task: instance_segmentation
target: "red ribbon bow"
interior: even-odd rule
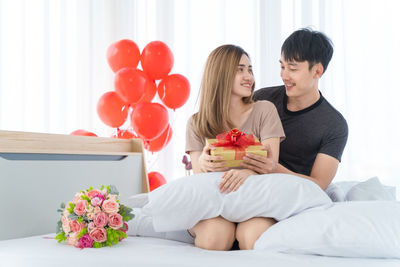
[[[216,140],[217,138],[217,142],[213,144],[212,145],[216,147],[239,147],[243,149],[244,149],[251,145],[255,145],[256,143],[253,135],[251,134],[246,134],[242,132],[237,129],[233,129],[228,132],[229,133],[224,133],[217,135]]]

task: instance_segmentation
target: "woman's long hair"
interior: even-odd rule
[[[195,128],[199,135],[208,138],[215,138],[217,134],[221,133],[225,130],[235,128],[229,117],[229,110],[231,94],[233,84],[240,60],[243,55],[249,56],[241,47],[233,45],[223,45],[212,51],[207,60],[204,71],[201,84],[201,90],[200,105],[198,113],[194,114],[193,117]],[[243,103],[253,103],[253,92],[251,96],[243,98]],[[252,90],[254,91],[255,84],[253,84]]]

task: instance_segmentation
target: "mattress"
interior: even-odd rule
[[[231,251],[209,251],[197,248],[190,244],[169,240],[147,237],[136,237],[130,236],[115,246],[98,249],[81,249],[58,243],[54,240],[56,223],[59,217],[56,211],[60,202],[70,200],[74,193],[91,185],[95,186],[99,183],[106,184],[114,184],[120,189],[120,193],[126,197],[143,192],[148,192],[147,175],[141,140],[121,140],[117,139],[33,133],[0,131],[0,165],[1,169],[0,206],[0,267],[17,266],[142,266],[230,266],[278,266],[282,267],[321,266],[328,267],[332,266],[370,267],[400,266],[400,260],[382,259],[347,258],[278,253],[265,250]],[[32,209],[40,203],[40,209]],[[14,220],[23,216],[24,220]],[[19,199],[19,195],[25,196]]]
[[[0,241],[0,267],[33,266],[50,267],[57,266],[140,266],[173,266],[177,267],[184,266],[227,266],[231,267],[240,266],[262,266],[299,267],[303,266],[312,267],[339,267],[343,266],[360,267],[378,267],[400,266],[400,260],[376,259],[348,258],[287,254],[253,250],[241,251],[209,251],[197,248],[190,244],[162,239],[146,237],[129,237],[113,247],[106,247],[99,249],[81,249],[58,243],[53,239],[49,239],[55,234],[37,236]]]

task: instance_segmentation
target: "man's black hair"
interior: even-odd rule
[[[321,63],[323,67],[323,71],[325,72],[332,57],[333,53],[333,46],[331,41],[324,33],[306,28],[302,28],[294,32],[287,38],[283,44],[281,49],[281,53],[284,57],[285,61],[296,61],[301,62],[308,61],[310,70],[316,63]]]

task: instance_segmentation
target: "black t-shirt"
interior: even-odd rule
[[[254,96],[254,100],[268,100],[274,103],[280,116],[286,137],[285,141],[281,141],[280,148],[279,163],[290,170],[301,174],[310,175],[315,159],[318,153],[323,153],[331,156],[341,161],[342,154],[347,141],[348,133],[348,127],[345,119],[321,94],[319,100],[311,106],[305,109],[294,112],[287,110],[287,100],[286,91],[284,86],[278,86],[276,87],[268,87],[257,90]]]

